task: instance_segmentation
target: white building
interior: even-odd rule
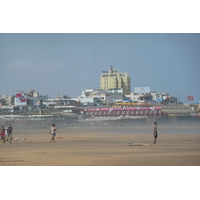
[[[129,98],[133,101],[131,102],[135,102],[138,103],[136,102],[141,103],[153,103],[154,101],[152,96],[151,93],[147,93],[141,94],[132,93],[129,95],[127,95],[125,96]]]
[[[163,102],[170,103],[176,103],[177,101],[177,98],[173,97],[170,97],[170,94],[166,93],[161,93],[152,92],[148,93],[131,93],[130,95],[126,95],[126,97],[131,99],[133,101],[131,102],[146,103],[159,103]],[[176,100],[174,100],[175,98]]]
[[[100,104],[101,102],[105,103],[109,101],[115,101],[119,100],[122,101],[123,95],[123,90],[108,90],[108,91],[100,89],[87,89],[84,91],[82,91],[82,93],[80,97],[77,99],[83,104],[89,103]]]
[[[77,104],[76,100],[72,99],[57,98],[55,99],[46,99],[43,103],[44,105],[48,107],[51,106],[76,106]]]
[[[7,96],[7,94],[3,94],[3,98],[2,96],[0,99],[2,99],[6,101],[6,104],[10,105],[11,104],[12,96]]]

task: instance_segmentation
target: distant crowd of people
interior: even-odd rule
[[[113,123],[113,127],[118,127],[118,126],[122,127],[122,123],[120,122],[121,123],[115,122]]]
[[[3,142],[4,144],[7,140],[10,144],[12,139],[13,139],[12,136],[13,129],[10,123],[9,126],[5,128],[2,124],[0,136],[0,138]]]

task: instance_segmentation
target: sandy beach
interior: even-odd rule
[[[7,141],[4,145],[0,140],[0,166],[200,166],[200,134],[199,127],[159,127],[159,134],[157,142],[157,146],[153,146],[153,135],[150,127],[131,127],[127,128],[123,127],[115,128],[94,128],[73,128],[57,129],[56,143],[50,143],[51,136],[48,129],[15,129],[13,133],[13,138],[18,138],[17,142],[14,139],[10,145]],[[138,143],[147,144],[150,146],[130,146],[129,143]]]

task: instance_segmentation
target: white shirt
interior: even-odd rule
[[[8,128],[8,127],[6,127],[5,130],[6,137],[8,134],[7,132]]]

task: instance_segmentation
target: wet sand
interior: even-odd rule
[[[58,129],[56,137],[62,137],[56,140],[56,143],[50,143],[51,136],[48,129],[23,130],[15,129],[13,133],[13,138],[18,138],[18,142],[13,140],[11,145],[7,141],[4,145],[0,140],[0,166],[200,166],[200,131],[198,134],[198,127],[189,128],[183,127],[171,129],[159,127],[159,134],[157,142],[157,146],[152,146],[153,142],[153,135],[151,132],[151,127],[144,127],[126,128],[122,127],[116,128],[97,128],[74,128]],[[129,143],[140,143],[149,144],[149,146],[129,146]],[[185,134],[180,134],[182,130]],[[137,134],[131,134],[131,132],[135,132]]]

